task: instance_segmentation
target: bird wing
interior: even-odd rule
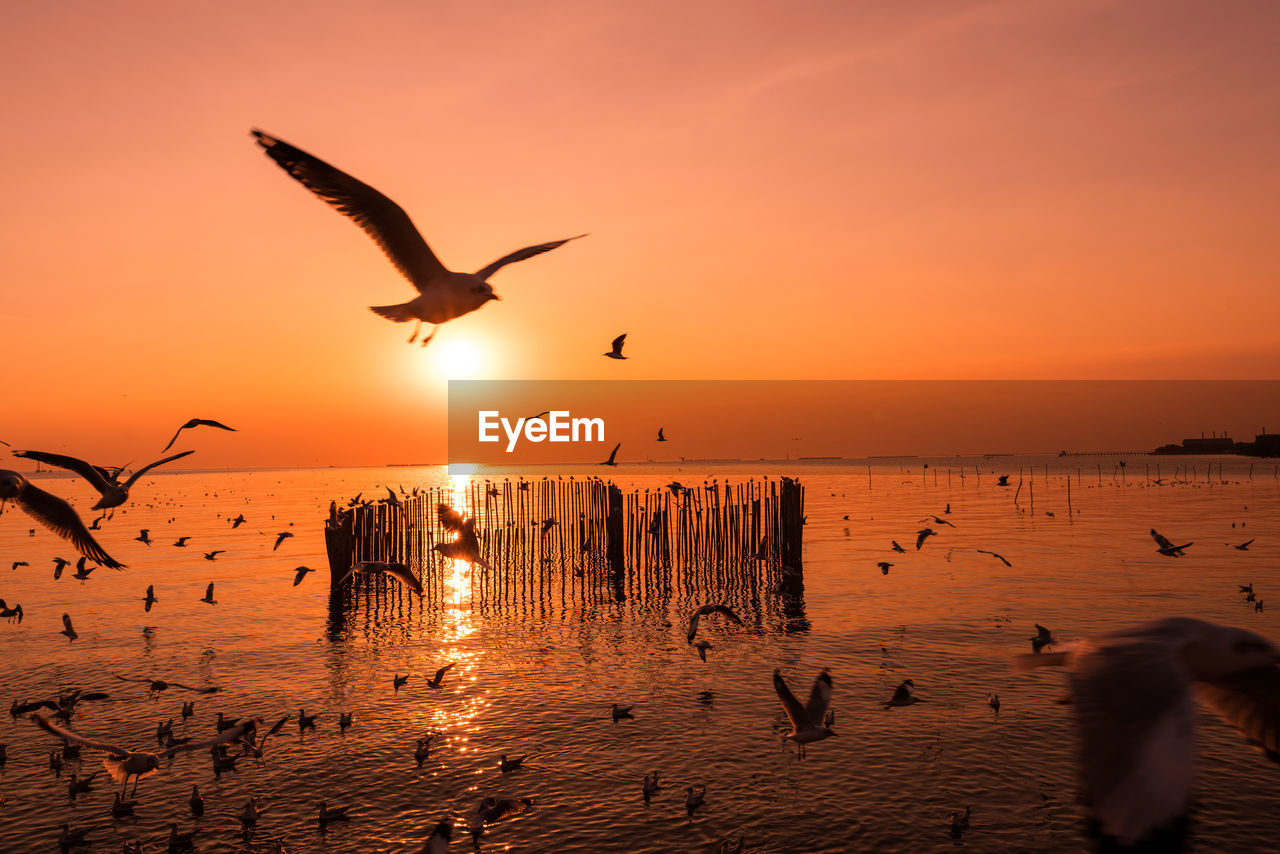
[[[1202,696],[1230,723],[1245,736],[1247,740],[1265,752],[1270,759],[1280,762],[1280,668],[1269,666],[1242,672],[1224,680],[1197,684]]]
[[[407,586],[419,596],[423,596],[423,587],[421,582],[404,564],[387,564],[384,571],[389,575],[397,579]]]
[[[206,593],[206,597],[212,598],[214,591],[214,583],[212,582],[207,586]]]
[[[437,505],[437,513],[439,522],[446,531],[455,532],[461,529],[464,525],[464,521],[460,513],[445,504],[441,503]]]
[[[503,266],[530,258],[557,248],[572,240],[587,236],[585,233],[573,237],[526,247],[515,251],[493,262],[477,271],[474,275],[481,280],[485,281]]]
[[[127,491],[140,477],[150,470],[161,465],[178,460],[195,452],[194,450],[188,450],[175,455],[158,460],[149,464],[134,472],[127,481],[123,484],[123,488]]]
[[[912,687],[905,682],[903,682],[896,688],[892,697],[891,701],[898,701],[905,700],[911,697],[912,693]]]
[[[1038,634],[1037,640],[1052,641],[1051,633],[1049,629],[1039,624],[1034,624]]]
[[[158,755],[167,757],[182,752],[207,749],[222,744],[239,739],[252,727],[256,725],[256,719],[225,730],[214,738],[207,741],[194,744],[190,743],[176,745],[167,749]]]
[[[1075,654],[1071,682],[1074,694],[1083,780],[1093,800],[1093,810],[1104,832],[1129,845],[1184,813],[1190,803],[1194,756],[1194,705],[1188,676],[1167,640],[1122,638],[1085,643]]]
[[[1173,549],[1175,548],[1174,544],[1165,537],[1157,532],[1155,529],[1151,529],[1150,533],[1160,549]]]
[[[624,345],[626,337],[626,332],[616,337],[611,343],[611,348],[612,352],[619,353]]]
[[[449,670],[453,668],[455,663],[452,662],[438,669],[436,673],[433,681],[439,682]]]
[[[100,564],[119,570],[125,566],[109,556],[95,540],[76,512],[66,501],[27,482],[15,501],[27,513],[63,538],[69,541],[85,556]]]
[[[808,714],[789,688],[778,670],[775,670],[773,677],[773,685],[788,718],[794,730],[798,730],[808,727]]]
[[[722,604],[717,604],[709,607],[710,609],[709,613],[715,613],[725,616],[737,625],[744,624],[740,617],[727,606]]]
[[[119,680],[141,683],[149,683],[153,680],[147,678],[125,677],[115,673],[111,674]]]
[[[402,208],[379,191],[306,152],[255,129],[252,134],[270,157],[292,177],[325,202],[352,220],[374,240],[397,269],[422,293],[438,278],[449,272],[437,258]]]
[[[614,462],[617,454],[620,449],[620,444],[619,442],[611,452],[608,459],[609,462]]]
[[[83,745],[93,750],[101,751],[117,757],[125,757],[131,752],[111,743],[86,738],[53,723],[43,716],[38,714],[31,714],[31,720],[38,726],[51,734],[70,742],[75,742]]]
[[[815,680],[805,710],[806,715],[813,726],[822,726],[829,706],[832,692],[832,681],[828,671],[824,669]]]
[[[101,494],[105,496],[111,486],[104,477],[101,469],[83,460],[69,456],[38,451],[21,451],[13,451],[13,456],[21,458],[30,459],[74,472],[84,478]]]
[[[703,612],[701,608],[694,611],[690,616],[688,621],[687,632],[688,642],[692,643],[696,635],[699,625],[701,615]]]

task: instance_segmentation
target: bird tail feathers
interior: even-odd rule
[[[416,319],[410,312],[410,303],[405,303],[401,304],[380,306],[371,306],[370,310],[384,318],[398,323],[405,322]]]

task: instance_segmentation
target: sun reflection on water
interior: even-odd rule
[[[445,593],[439,637],[440,644],[429,659],[423,662],[424,670],[431,671],[451,661],[455,664],[445,680],[454,680],[456,696],[459,702],[437,704],[429,716],[431,727],[451,749],[461,753],[468,753],[470,737],[482,729],[475,721],[488,702],[483,692],[474,690],[483,650],[468,642],[475,631],[474,618],[471,606],[472,565],[465,560],[453,559],[443,579]],[[451,478],[452,494],[451,505],[465,516],[469,477],[456,475]]]

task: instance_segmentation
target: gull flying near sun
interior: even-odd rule
[[[489,301],[499,299],[487,279],[505,266],[547,252],[583,235],[525,247],[500,258],[472,274],[449,271],[437,258],[403,209],[382,193],[322,160],[260,130],[252,130],[251,134],[269,157],[291,176],[323,201],[350,218],[376,242],[396,268],[420,292],[416,298],[404,304],[370,307],[380,316],[397,323],[413,320],[417,324],[409,343],[414,343],[422,322],[437,326],[480,308]],[[435,330],[423,342],[424,347],[435,334]]]

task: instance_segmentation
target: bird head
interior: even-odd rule
[[[482,282],[472,287],[472,292],[479,298],[481,302],[486,302],[492,300],[500,300],[500,298],[493,290],[492,286],[486,282]]]
[[[2,509],[4,502],[19,495],[25,480],[21,474],[11,471],[0,472],[0,509]]]

